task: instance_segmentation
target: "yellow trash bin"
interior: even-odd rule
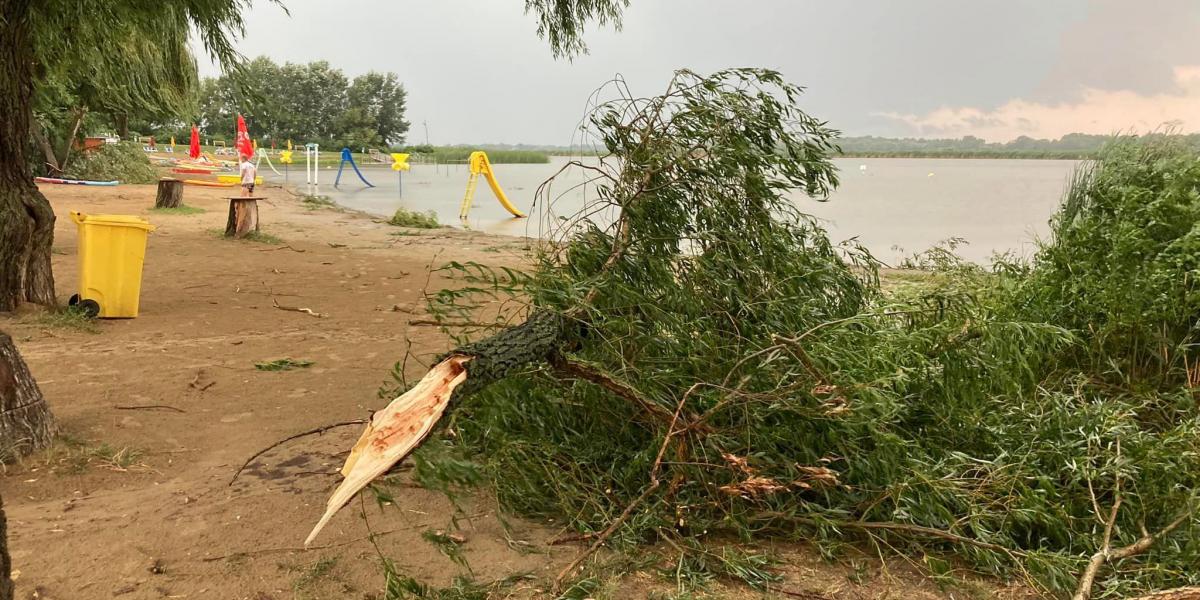
[[[77,304],[90,314],[104,318],[132,318],[138,316],[141,278],[148,232],[154,229],[148,222],[136,216],[122,215],[87,215],[72,211],[69,216],[78,224],[79,291],[69,304]]]

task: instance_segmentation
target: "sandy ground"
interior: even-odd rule
[[[55,324],[36,308],[0,318],[0,328],[14,336],[65,434],[54,448],[7,467],[0,484],[10,523],[11,547],[20,598],[199,598],[263,600],[293,598],[383,598],[380,553],[418,580],[443,586],[466,572],[422,538],[422,531],[452,528],[452,505],[438,493],[409,486],[390,507],[352,501],[307,552],[300,546],[338,480],[336,473],[361,427],[342,427],[284,444],[259,458],[230,486],[233,473],[256,451],[288,436],[325,425],[365,417],[383,405],[375,393],[411,340],[415,355],[427,357],[448,347],[437,329],[408,323],[421,315],[421,292],[443,284],[427,267],[448,259],[519,265],[526,241],[448,229],[418,232],[391,227],[365,216],[327,208],[312,210],[279,188],[263,190],[268,199],[259,203],[263,231],[279,238],[283,244],[225,240],[218,235],[225,222],[226,190],[187,187],[184,203],[207,211],[200,215],[169,215],[152,212],[154,186],[93,187],[42,186],[59,216],[54,259],[60,298],[75,292],[77,236],[67,211],[142,215],[158,227],[149,238],[139,319],[98,321],[94,334]],[[460,520],[464,554],[480,582],[526,571],[534,578],[518,587],[516,598],[531,595],[579,551],[579,546],[546,544],[561,532],[551,526],[509,518],[506,532],[485,490],[466,503],[467,520]],[[895,568],[883,575],[873,562],[866,570],[866,585],[855,584],[852,565],[827,565],[799,548],[777,548],[784,558],[785,590],[822,592],[810,598],[963,598]],[[610,590],[611,597],[645,597],[651,589],[671,590],[656,574],[629,576]],[[312,367],[281,372],[260,372],[254,363],[284,358],[313,361]],[[759,598],[760,592],[718,586],[718,596]],[[325,317],[277,309],[274,304],[312,309]],[[367,539],[374,531],[378,549]]]

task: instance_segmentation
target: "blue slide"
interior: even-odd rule
[[[365,185],[372,188],[376,187],[365,178],[357,166],[352,156],[351,150],[347,147],[342,149],[341,154],[341,160],[338,172],[335,178],[335,187],[337,187],[340,181],[344,166],[348,162]]]

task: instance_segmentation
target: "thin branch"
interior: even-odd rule
[[[698,384],[692,386],[683,396],[678,404],[658,452],[650,472],[650,485],[632,502],[621,513],[595,540],[589,548],[580,554],[569,564],[561,570],[555,579],[554,586],[555,591],[560,590],[563,580],[575,570],[584,560],[595,552],[623,524],[627,521],[637,507],[660,487],[661,483],[659,476],[665,452],[672,438],[686,429],[676,429],[676,425],[689,396],[698,388]]]
[[[557,373],[566,377],[584,380],[602,387],[618,396],[639,406],[647,413],[664,420],[672,418],[671,413],[662,407],[643,397],[637,390],[625,383],[620,381],[592,366],[558,355],[551,358],[550,364]]]
[[[113,407],[118,410],[168,410],[180,413],[185,413],[187,412],[174,406],[164,405],[117,405]]]
[[[274,448],[293,440],[311,435],[320,434],[330,429],[344,426],[365,424],[369,421],[366,419],[355,419],[357,420],[345,421],[323,426],[293,435],[278,441],[268,446],[257,452],[244,462],[237,470],[227,485],[231,486],[240,474],[252,461]]]
[[[831,521],[795,516],[774,512],[763,512],[761,516],[772,518],[778,518],[813,526],[827,525],[868,531],[875,530],[890,531],[939,538],[956,543],[973,546],[1006,554],[1013,557],[1027,557],[1028,553],[996,544],[964,536],[947,531],[923,526],[892,522],[858,521]]]
[[[318,318],[322,318],[326,316],[324,313],[320,313],[304,307],[296,307],[281,305],[272,296],[272,302],[274,307],[280,310],[303,313]]]

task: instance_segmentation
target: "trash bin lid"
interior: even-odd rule
[[[80,213],[75,211],[71,211],[70,216],[76,223],[83,224],[107,226],[132,227],[151,231],[156,228],[146,220],[134,215],[121,215],[107,214],[91,215]]]

